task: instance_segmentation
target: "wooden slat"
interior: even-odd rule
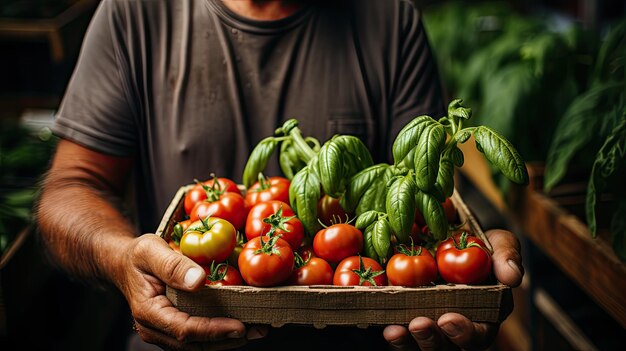
[[[605,240],[593,239],[586,225],[577,217],[567,212],[554,201],[541,192],[541,186],[534,185],[531,177],[531,186],[522,191],[521,201],[511,213],[518,224],[532,241],[538,247],[556,263],[558,267],[580,286],[589,296],[601,306],[626,329],[626,265],[618,259],[610,245]]]

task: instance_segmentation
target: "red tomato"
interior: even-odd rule
[[[356,255],[363,249],[363,235],[361,231],[352,225],[344,223],[338,223],[330,226],[319,231],[315,236],[313,242],[313,248],[316,256],[322,258],[331,263],[337,263],[347,257]]]
[[[175,242],[171,240],[168,243],[168,244],[172,250],[177,251],[175,252],[181,253],[180,248],[180,246]]]
[[[214,190],[221,193],[232,192],[241,195],[241,193],[236,183],[228,178],[217,178],[217,183],[215,183],[215,178],[202,182],[198,182],[185,194],[184,205],[185,213],[189,215],[196,203],[207,199],[207,190],[212,191]]]
[[[437,268],[436,261],[427,249],[420,246],[408,248],[404,245],[400,245],[398,254],[393,255],[386,265],[386,271],[390,286],[391,285],[413,287],[421,286],[430,284],[436,280],[437,276]]]
[[[180,249],[181,253],[199,264],[208,264],[214,261],[221,262],[228,258],[236,244],[236,230],[231,223],[223,219],[213,217],[208,218],[208,219],[192,223],[182,237],[180,243]]]
[[[276,177],[263,178],[259,181],[255,183],[247,190],[245,198],[247,207],[251,207],[259,203],[273,200],[277,200],[289,204],[289,192],[290,182],[287,178],[275,176]]]
[[[223,263],[216,265],[212,262],[211,266],[203,266],[204,269],[207,275],[205,285],[221,286],[244,285],[241,275],[237,269],[227,264]]]
[[[289,243],[294,251],[301,245],[304,238],[304,227],[300,220],[295,217],[295,213],[288,204],[277,200],[270,200],[270,201],[259,203],[251,208],[246,221],[245,230],[246,236],[248,240],[259,236],[266,235],[272,227],[272,224],[263,220],[267,219],[276,225],[275,235],[278,235]],[[279,228],[281,225],[285,230]],[[279,216],[279,211],[282,211]]]
[[[233,224],[237,230],[243,229],[247,215],[247,210],[244,199],[241,195],[230,192],[226,192],[218,195],[215,200],[207,199],[199,202],[195,205],[190,214],[190,219],[194,221],[208,216],[221,218],[226,220]]]
[[[477,244],[486,249],[488,248],[485,243],[479,238],[473,235],[470,231],[466,230],[459,230],[451,235],[451,236],[437,245],[437,249],[435,255],[438,256],[440,252],[458,246],[462,246],[464,247],[473,243]],[[429,230],[426,226],[424,230]],[[463,238],[463,233],[466,235]],[[464,240],[464,242],[461,241]]]
[[[463,233],[459,235],[458,240],[455,240],[456,235],[446,240],[439,245],[437,249],[436,258],[438,269],[441,277],[448,283],[463,284],[476,284],[482,282],[487,279],[491,271],[492,265],[491,255],[480,239]]]
[[[239,256],[238,263],[240,272],[244,280],[248,285],[260,287],[275,286],[285,281],[292,273],[294,266],[294,255],[289,243],[277,236],[270,238],[264,236],[260,236],[252,239],[245,244],[242,251]]]
[[[305,260],[302,266],[295,269],[292,273],[288,281],[288,284],[293,285],[332,285],[333,281],[333,270],[329,263],[322,259],[317,257],[311,257],[307,260]]]
[[[325,195],[318,201],[317,208],[317,216],[324,226],[330,226],[337,223],[345,222],[348,217],[347,212],[342,208],[340,204],[339,199],[334,198],[327,195]]]
[[[333,281],[333,285],[348,286],[353,286],[357,285],[366,286],[383,286],[387,285],[387,277],[384,270],[377,261],[368,257],[356,256],[352,256],[346,258],[339,263],[335,270]]]

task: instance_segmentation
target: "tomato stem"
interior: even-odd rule
[[[378,271],[372,271],[372,266],[365,269],[362,256],[359,254],[359,269],[353,269],[352,272],[356,274],[359,278],[359,286],[362,286],[366,282],[370,283],[373,286],[377,286],[376,282],[375,282],[374,278],[384,273],[384,270]]]

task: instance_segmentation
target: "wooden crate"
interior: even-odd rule
[[[276,327],[286,324],[311,325],[320,329],[328,325],[337,325],[366,327],[372,325],[407,324],[418,315],[436,319],[447,311],[460,313],[477,322],[500,322],[506,317],[512,307],[511,288],[497,282],[490,285],[465,285],[443,284],[427,287],[414,288],[385,286],[381,287],[294,286],[287,286],[264,288],[246,286],[206,287],[197,292],[189,293],[168,287],[166,291],[167,296],[177,308],[192,315],[214,317],[219,316],[235,318],[247,323],[271,324]],[[177,192],[165,214],[155,234],[167,240],[176,222],[184,218],[183,199],[190,186],[184,186]],[[452,198],[461,219],[467,227],[489,244],[480,227],[459,194],[455,192]]]

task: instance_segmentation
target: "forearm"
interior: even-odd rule
[[[118,262],[122,261],[119,256],[126,250],[122,250],[135,235],[135,230],[114,204],[113,196],[107,193],[104,187],[80,176],[71,177],[51,172],[46,179],[37,209],[37,219],[40,232],[51,254],[63,268],[80,277],[113,280]]]

